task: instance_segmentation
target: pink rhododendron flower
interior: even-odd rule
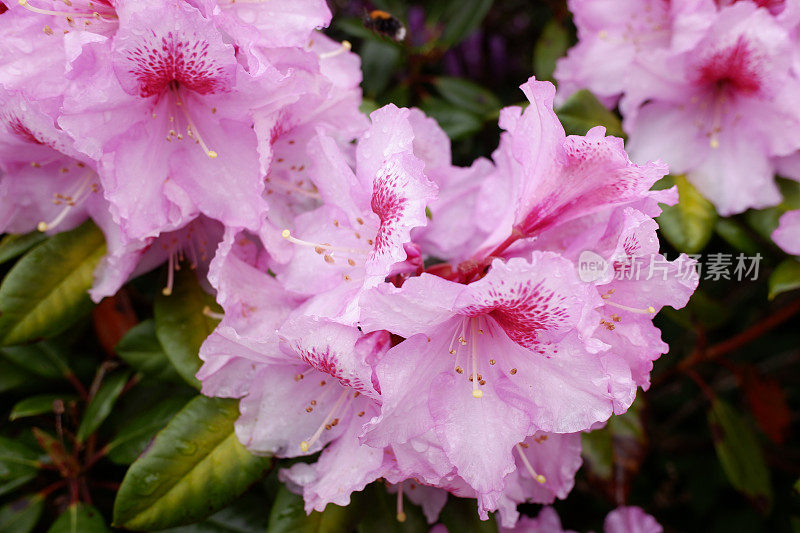
[[[605,519],[604,524],[604,533],[662,533],[663,529],[659,523],[650,515],[644,512],[641,508],[633,506],[622,506],[610,512]]]
[[[63,231],[75,227],[88,217],[87,209],[96,203],[95,210],[101,212],[108,209],[100,194],[99,181],[91,160],[74,150],[72,138],[53,124],[58,105],[56,100],[33,100],[22,94],[0,90],[0,169],[2,173],[0,180],[0,229],[4,232],[24,233],[38,229],[42,231]]]
[[[555,76],[559,84],[559,99],[563,100],[579,89],[589,89],[611,108],[628,88],[629,73],[636,64],[646,64],[653,52],[660,49],[682,50],[696,42],[709,22],[715,11],[714,0],[678,0],[667,2],[660,0],[569,0],[568,5],[578,32],[579,43],[568,51],[568,55],[558,61]]]
[[[209,20],[187,4],[173,1],[141,3],[136,11],[120,15],[120,26],[108,53],[101,43],[96,46],[99,59],[75,74],[75,81],[68,90],[59,124],[78,140],[76,147],[99,161],[101,179],[115,218],[131,238],[155,237],[159,232],[180,227],[200,212],[234,226],[257,229],[266,207],[261,195],[263,188],[256,151],[257,141],[249,110],[254,104],[254,92],[274,90],[277,79],[251,79],[236,62],[234,51]]]
[[[536,252],[529,261],[514,258],[506,264],[495,260],[487,277],[466,286],[425,274],[406,281],[401,290],[383,286],[363,296],[361,324],[365,331],[385,329],[408,339],[392,348],[376,366],[376,375],[381,387],[382,408],[380,417],[372,421],[363,441],[372,447],[406,443],[433,428],[456,472],[477,491],[482,507],[494,509],[503,489],[503,478],[515,469],[512,447],[536,431],[576,432],[608,417],[613,412],[607,377],[597,357],[584,349],[577,330],[589,333],[596,323],[591,312],[601,301],[594,289],[579,282],[572,264],[555,255]],[[482,420],[482,427],[476,431],[474,420]]]
[[[621,104],[625,128],[630,136],[629,148],[635,159],[644,160],[657,155],[667,160],[673,173],[685,173],[702,194],[711,200],[722,215],[737,213],[752,207],[759,208],[777,204],[781,198],[773,179],[775,168],[772,158],[792,154],[800,144],[800,83],[792,71],[792,44],[786,31],[770,13],[748,2],[739,2],[720,11],[702,39],[692,48],[681,54],[663,54],[645,69],[638,70],[638,81],[630,86]]]
[[[335,142],[327,136],[319,136],[310,149],[316,152],[313,172],[319,175],[326,169],[327,177],[315,184],[325,205],[317,209],[300,215],[294,220],[294,228],[283,230],[283,236],[296,246],[290,263],[276,266],[277,278],[289,290],[304,294],[319,294],[318,299],[328,316],[352,323],[357,317],[357,299],[361,291],[382,282],[392,271],[395,265],[406,260],[408,255],[403,246],[410,241],[410,230],[426,224],[425,206],[436,196],[436,187],[422,174],[423,163],[415,157],[412,146],[413,132],[408,120],[408,111],[390,105],[372,113],[372,126],[359,140],[356,156],[356,169],[354,173]]]
[[[543,507],[536,518],[528,517],[522,517],[514,527],[503,527],[500,529],[501,533],[575,533],[574,531],[563,529],[562,524],[557,512],[553,508],[549,507]]]
[[[788,253],[794,255],[800,255],[800,210],[796,210],[785,213],[780,219],[779,227],[773,232],[772,237],[775,242]]]
[[[501,137],[500,147],[493,157],[498,161],[498,175],[484,190],[485,202],[500,202],[511,207],[486,242],[495,248],[492,253],[497,255],[520,239],[535,236],[575,219],[618,206],[640,201],[648,197],[650,187],[668,171],[661,162],[635,166],[628,158],[621,139],[606,136],[602,127],[593,128],[584,136],[567,136],[552,108],[555,90],[552,84],[531,79],[521,87],[532,104],[524,111],[515,107],[503,109],[499,125],[508,132]]]

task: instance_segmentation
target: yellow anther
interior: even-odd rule
[[[309,443],[306,441],[302,441],[300,445],[301,451],[304,452],[308,452],[309,448]]]

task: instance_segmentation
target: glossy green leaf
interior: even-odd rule
[[[760,253],[764,254],[765,252],[762,246],[758,243],[744,226],[732,218],[718,218],[715,229],[717,234],[725,240],[729,244],[741,252],[751,256]]]
[[[780,263],[771,274],[768,281],[769,295],[770,300],[783,293],[798,289],[800,289],[800,261],[794,258],[789,258]]]
[[[270,466],[270,458],[252,456],[239,442],[234,432],[234,423],[239,414],[237,401],[198,396],[187,404],[156,437],[144,453],[128,470],[117,495],[114,507],[114,525],[135,530],[151,530],[177,526],[202,520],[224,507],[245,491],[252,483],[261,478]]]
[[[483,126],[483,121],[481,117],[469,111],[454,105],[442,99],[432,97],[425,100],[422,104],[422,108],[425,113],[434,118],[451,139],[455,140],[467,137],[481,130]]]
[[[36,476],[41,465],[38,451],[16,440],[0,437],[0,495],[6,494],[31,480]]]
[[[481,23],[487,14],[492,5],[493,0],[459,0],[455,2],[451,2],[451,8],[445,16],[444,25],[444,30],[440,42],[446,46],[452,46],[460,42],[472,33]]]
[[[167,356],[156,335],[155,322],[152,318],[141,322],[129,330],[116,346],[115,351],[119,356],[136,370],[152,378],[165,381],[175,381],[181,379]]]
[[[38,231],[34,231],[26,234],[13,234],[5,235],[0,242],[0,264],[4,263],[17,257],[23,254],[47,238],[44,233]]]
[[[87,293],[93,282],[93,271],[106,250],[102,232],[89,221],[74,230],[56,235],[34,248],[19,260],[9,272],[0,286],[0,336],[4,345],[18,344],[41,338],[51,337],[65,330],[89,311],[93,305]]]
[[[65,405],[76,400],[76,396],[72,394],[43,394],[24,399],[14,405],[9,416],[9,420],[13,421],[20,418],[34,416],[54,411],[54,402],[61,400]]]
[[[28,533],[33,530],[40,518],[44,510],[44,497],[39,494],[30,494],[4,505],[0,509],[0,531],[18,533]]]
[[[556,112],[567,134],[584,135],[592,128],[596,126],[605,126],[607,135],[624,137],[621,123],[617,115],[610,111],[588,90],[582,90],[573,94]]]
[[[348,533],[353,530],[360,517],[360,510],[357,505],[343,507],[332,504],[328,504],[323,512],[314,511],[309,515],[305,513],[303,498],[288,491],[285,487],[281,487],[274,501],[270,515],[267,533]]]
[[[565,55],[569,46],[569,34],[559,20],[555,19],[551,19],[545,26],[539,39],[534,49],[534,73],[539,80],[548,80],[553,81],[553,76],[556,66],[556,61]]]
[[[682,175],[668,176],[657,183],[656,188],[667,188],[673,185],[677,185],[679,196],[679,203],[673,206],[667,206],[662,204],[663,212],[657,219],[662,235],[679,251],[691,254],[696,253],[703,249],[712,237],[717,219],[717,215],[713,205],[701,195],[693,185]]]
[[[129,377],[130,372],[117,372],[105,377],[97,392],[87,406],[76,435],[76,439],[80,442],[82,442],[98,429],[111,412]]]
[[[179,375],[192,386],[199,389],[201,383],[194,377],[200,366],[199,349],[201,345],[214,329],[218,321],[205,315],[202,310],[207,306],[216,306],[214,298],[203,290],[198,281],[195,272],[185,267],[175,274],[172,294],[168,296],[158,294],[154,306],[155,333],[166,355]]]
[[[496,113],[503,105],[496,96],[489,90],[473,82],[460,78],[444,76],[440,76],[435,79],[433,83],[441,96],[448,102],[456,107],[478,115],[491,115]]]
[[[262,532],[266,531],[269,521],[268,505],[270,501],[265,501],[264,495],[248,492],[235,502],[199,523],[162,530],[162,533],[241,533]]]
[[[479,518],[476,500],[470,499],[449,497],[447,503],[442,511],[439,519],[448,529],[448,531],[467,531],[479,533],[497,533],[498,527],[492,515],[489,520],[483,521]]]
[[[707,416],[718,458],[729,481],[735,488],[749,497],[762,509],[766,511],[771,507],[773,498],[769,469],[766,464],[762,449],[755,433],[736,410],[724,401],[715,399]]]
[[[64,377],[69,371],[68,363],[65,354],[52,342],[47,341],[29,345],[0,348],[0,353],[20,367],[42,378],[53,379]]]
[[[119,464],[130,464],[136,460],[152,439],[172,418],[178,412],[184,407],[190,398],[183,394],[168,397],[126,421],[122,428],[106,446],[110,460]]]
[[[74,503],[69,506],[58,518],[52,525],[47,533],[104,533],[110,531],[103,517],[95,507],[82,503]]]

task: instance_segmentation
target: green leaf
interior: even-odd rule
[[[33,530],[40,518],[44,509],[44,497],[39,494],[30,494],[4,505],[0,509],[0,531],[19,533],[28,533]]]
[[[493,0],[458,0],[451,3],[451,7],[446,15],[444,22],[444,31],[440,41],[445,46],[452,46],[460,42],[475,30],[481,23],[487,14],[492,5]]]
[[[0,393],[22,388],[26,388],[37,379],[35,376],[12,362],[1,356],[0,357]]]
[[[81,503],[73,503],[62,513],[49,529],[47,533],[102,533],[110,531],[98,510],[92,506]]]
[[[769,294],[770,301],[780,294],[800,288],[800,261],[794,258],[788,258],[779,264],[771,274],[768,281]]]
[[[163,349],[156,335],[155,322],[152,318],[138,324],[129,330],[116,346],[115,351],[126,362],[139,372],[158,380],[167,381],[176,381],[181,379]]]
[[[735,488],[749,497],[764,511],[771,508],[773,497],[769,471],[761,447],[753,430],[730,405],[720,399],[715,399],[708,414],[708,420],[718,458],[729,481]]]
[[[114,525],[135,530],[156,530],[199,521],[214,513],[234,500],[254,482],[262,477],[270,466],[270,458],[252,456],[239,442],[234,432],[234,423],[239,414],[237,401],[199,396],[188,403],[155,438],[146,451],[128,470],[117,495],[114,507]]]
[[[17,257],[23,254],[47,238],[44,233],[38,231],[34,231],[26,234],[13,234],[5,235],[0,242],[0,264],[4,263]]]
[[[712,204],[702,196],[692,184],[682,175],[665,177],[656,184],[656,188],[661,189],[677,185],[679,196],[679,203],[674,206],[661,205],[663,212],[657,219],[661,232],[666,239],[679,251],[691,254],[696,253],[703,249],[712,236],[717,219],[717,214]]]
[[[534,56],[533,65],[536,78],[540,80],[548,80],[553,81],[553,74],[555,70],[557,60],[565,55],[569,46],[569,34],[560,22],[556,19],[550,19],[544,27],[541,35],[534,48]]]
[[[82,442],[97,430],[111,412],[128,379],[130,372],[118,372],[106,377],[95,395],[88,404],[85,411],[76,435],[76,439],[80,442]]]
[[[748,255],[753,256],[758,253],[766,253],[763,248],[751,235],[747,229],[734,219],[728,218],[718,218],[715,229],[717,234],[725,240],[729,244],[738,250]]]
[[[0,336],[4,345],[25,343],[38,338],[52,337],[65,330],[89,311],[93,305],[87,293],[93,282],[93,271],[105,252],[103,233],[89,221],[74,230],[56,235],[33,249],[17,262],[4,279],[0,288]]]
[[[479,518],[477,507],[477,501],[472,499],[458,498],[450,497],[440,516],[440,522],[444,524],[448,529],[448,531],[462,531],[490,533],[497,533],[498,527],[492,515],[489,520],[483,521]]]
[[[762,237],[767,240],[771,240],[771,236],[774,231],[778,227],[780,218],[785,210],[779,207],[772,207],[760,210],[750,210],[745,213],[745,218],[748,224],[753,229]]]
[[[328,504],[323,512],[314,511],[309,516],[305,513],[303,498],[292,493],[282,486],[279,490],[273,504],[266,533],[348,533],[352,531],[360,518],[360,513],[357,505],[351,505],[344,507],[332,504]]]
[[[207,306],[216,306],[214,298],[205,292],[197,281],[195,272],[186,267],[176,273],[172,293],[168,296],[160,294],[156,297],[154,308],[155,333],[168,358],[179,375],[192,386],[199,389],[200,384],[195,375],[201,365],[199,349],[204,340],[212,333],[218,321],[205,315],[202,310]]]
[[[66,357],[57,346],[50,342],[46,341],[30,345],[7,347],[0,349],[0,353],[20,367],[42,378],[55,379],[63,377],[70,372]]]
[[[497,112],[502,106],[500,100],[489,90],[473,82],[459,78],[443,76],[438,76],[433,83],[440,95],[448,102],[456,107],[478,115],[495,116]]]
[[[467,137],[481,130],[483,126],[483,122],[482,118],[473,113],[439,98],[431,97],[422,102],[422,108],[425,113],[434,118],[451,139],[455,140]]]
[[[374,99],[386,90],[393,75],[397,70],[401,60],[401,50],[396,44],[377,40],[365,40],[358,51],[362,61],[363,79],[362,86],[366,95]]]
[[[53,411],[54,402],[59,399],[65,404],[76,400],[76,396],[72,394],[42,394],[24,399],[14,405],[9,416],[9,420],[13,421],[20,418],[39,415]]]
[[[162,530],[162,533],[241,533],[262,532],[266,530],[268,526],[269,515],[265,508],[268,504],[264,495],[247,492],[237,501],[199,523]]]
[[[156,434],[171,420],[174,415],[184,407],[190,398],[182,394],[175,396],[170,396],[150,408],[143,411],[126,422],[110,443],[106,445],[109,459],[118,464],[130,464],[136,460]]]
[[[36,475],[41,464],[37,450],[31,448],[20,442],[0,436],[0,495],[6,494],[33,479]]]
[[[619,119],[616,114],[610,111],[588,90],[580,90],[572,95],[556,112],[567,134],[584,135],[592,128],[596,126],[605,126],[607,134],[624,138],[624,133]]]

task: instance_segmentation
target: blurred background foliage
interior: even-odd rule
[[[300,500],[278,484],[276,471],[287,463],[248,456],[233,436],[236,402],[202,398],[195,378],[198,346],[215,325],[214,303],[186,268],[180,273],[171,298],[161,296],[165,268],[135,280],[116,296],[93,307],[85,294],[104,245],[97,229],[88,225],[46,240],[42,235],[6,236],[0,242],[0,340],[0,531],[96,532],[119,528],[189,532],[343,532],[428,531],[420,510],[406,500],[407,522],[395,521],[395,498],[379,482],[369,487],[347,509],[334,506],[306,517]],[[757,280],[703,280],[687,309],[664,311],[655,319],[672,351],[654,364],[653,383],[626,415],[613,418],[604,429],[584,435],[584,463],[569,499],[554,504],[568,529],[601,531],[604,514],[619,504],[641,505],[670,531],[800,531],[800,440],[798,434],[800,387],[800,262],[783,254],[768,238],[783,211],[800,208],[800,187],[795,182],[780,181],[785,200],[781,206],[722,219],[682,176],[669,176],[659,186],[677,185],[682,199],[659,218],[663,246],[671,259],[681,252],[710,254],[761,255]],[[563,0],[376,0],[372,2],[334,0],[333,38],[350,40],[363,61],[365,112],[389,102],[402,106],[418,106],[437,119],[453,140],[454,162],[464,165],[493,152],[498,142],[497,118],[501,107],[524,103],[518,86],[531,75],[551,80],[555,63],[576,38]],[[568,133],[581,134],[598,123],[622,137],[618,115],[603,108],[591,94],[582,91],[557,111]],[[495,522],[478,522],[474,502],[451,498],[441,518],[451,531],[497,531]],[[377,7],[403,20],[409,34],[403,43],[395,42],[364,28],[363,17]],[[522,511],[535,516],[538,506],[528,505]]]

